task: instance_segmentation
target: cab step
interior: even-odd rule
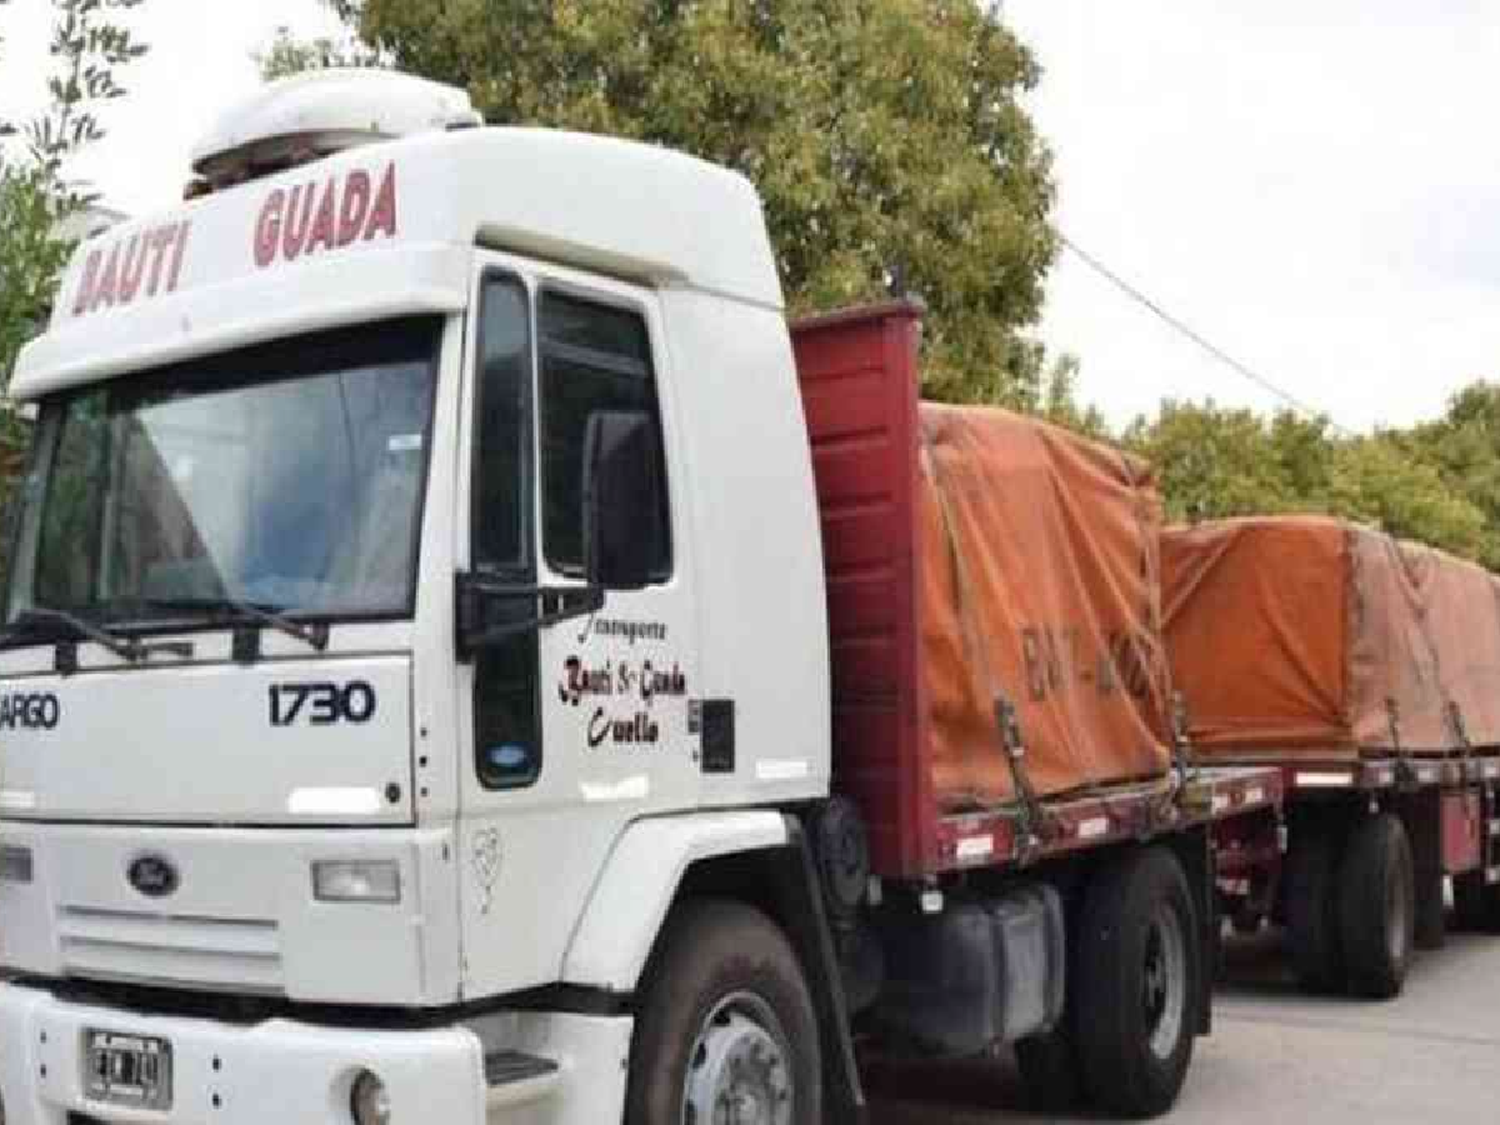
[[[561,1083],[563,1071],[557,1060],[516,1051],[500,1051],[484,1055],[484,1070],[488,1090],[486,1099],[489,1106],[519,1105],[541,1100],[551,1097]]]
[[[493,1087],[540,1077],[558,1072],[559,1064],[554,1060],[517,1051],[504,1051],[485,1055],[485,1073],[487,1084]]]

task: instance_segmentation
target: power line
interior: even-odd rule
[[[1124,278],[1059,230],[1058,234],[1062,244],[1088,266],[1133,300],[1143,306],[1178,332],[1225,365],[1303,414],[1325,419],[1330,429],[1347,438],[1358,437],[1354,432],[1333,420],[1327,411],[1318,409],[1294,395],[1221,348]]]

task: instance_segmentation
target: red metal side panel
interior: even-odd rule
[[[827,580],[831,656],[835,788],[858,801],[870,832],[874,871],[885,876],[912,876],[937,866],[937,822],[924,727],[927,711],[919,666],[918,557],[916,546],[918,345],[921,311],[916,305],[892,304],[803,321],[793,326],[792,337],[816,475]]]

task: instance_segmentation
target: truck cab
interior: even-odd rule
[[[1219,823],[1235,823],[1234,841],[1277,841],[1282,790],[1276,769],[1199,767],[1165,708],[1154,493],[1148,469],[1116,451],[1003,410],[920,404],[921,305],[902,300],[788,323],[757,192],[737,173],[658,147],[546,130],[481,127],[464,93],[400,74],[334,71],[274,84],[227,116],[197,150],[187,201],[84,242],[64,275],[49,331],[23,351],[10,389],[39,419],[12,540],[0,650],[0,1125],[513,1123],[799,1125],[863,1120],[862,1078],[888,1057],[988,1057],[1010,1044],[1036,1099],[1149,1117],[1172,1106],[1209,1017]]]
[[[228,116],[194,156],[205,190],[172,211],[120,225],[80,246],[62,282],[50,330],[24,350],[10,392],[39,412],[15,535],[0,660],[0,1098],[10,1122],[189,1121],[579,1121],[666,1120],[654,1103],[746,1106],[744,1121],[785,1122],[792,1039],[808,1029],[748,1003],[718,1009],[697,1035],[709,1068],[654,1094],[630,1065],[647,1040],[630,1006],[683,881],[718,856],[738,857],[735,879],[796,844],[790,809],[826,798],[829,782],[828,658],[816,497],[776,269],[754,189],[733,172],[651,146],[541,130],[480,127],[463,94],[404,76],[337,73],[279,84]],[[721,911],[703,940],[746,932]]]

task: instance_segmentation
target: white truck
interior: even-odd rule
[[[276,84],[229,116],[194,154],[197,199],[86,241],[65,274],[50,330],[20,357],[11,392],[39,413],[15,536],[0,668],[0,1112],[9,1125],[128,1123],[678,1122],[801,1125],[862,1114],[852,1015],[878,990],[844,921],[882,905],[917,920],[954,917],[976,866],[1020,874],[994,884],[995,947],[964,952],[998,991],[959,988],[936,1038],[972,1051],[1019,1038],[1029,1074],[1082,1084],[1108,1108],[1157,1113],[1177,1095],[1194,1034],[1207,1029],[1213,817],[1275,814],[1276,775],[1233,770],[1058,806],[1047,841],[1014,837],[1007,813],[928,825],[947,864],[906,880],[871,870],[857,805],[831,799],[830,653],[819,503],[776,265],[753,187],[724,169],[653,147],[542,130],[481,128],[463,93],[400,75],[335,72]],[[1123,1002],[1100,996],[1079,1043],[1063,1027],[1064,924],[1101,928],[1100,966],[1126,974]],[[1141,946],[1107,945],[1121,918],[1139,924]]]

